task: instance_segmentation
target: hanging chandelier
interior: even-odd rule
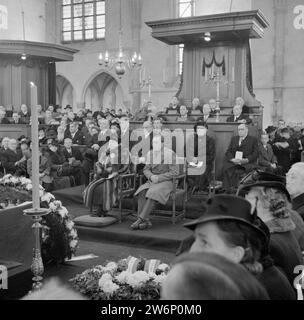
[[[120,79],[125,73],[127,68],[132,69],[137,68],[141,68],[142,64],[142,58],[140,52],[138,55],[135,51],[131,58],[126,55],[123,51],[122,40],[123,35],[122,26],[122,4],[121,0],[120,1],[120,26],[118,34],[119,43],[118,44],[118,53],[114,57],[110,57],[109,52],[105,50],[105,54],[100,53],[98,59],[100,66],[104,66],[105,68],[110,69],[114,68],[117,75]]]

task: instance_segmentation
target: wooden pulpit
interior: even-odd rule
[[[255,99],[252,81],[252,69],[250,47],[250,39],[263,38],[264,30],[269,24],[260,10],[254,11],[248,11],[182,18],[149,22],[145,23],[152,28],[152,36],[157,39],[169,45],[175,45],[184,44],[183,69],[180,87],[176,95],[186,104],[191,105],[192,98],[197,97],[204,103],[208,103],[209,99],[218,97],[218,102],[222,112],[230,113],[236,97],[243,97],[250,113],[261,113],[261,103]]]

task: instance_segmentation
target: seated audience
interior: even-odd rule
[[[10,139],[8,145],[8,149],[5,150],[2,154],[3,159],[2,163],[4,168],[5,169],[7,174],[11,173],[12,174],[18,176],[24,175],[26,173],[24,169],[25,169],[23,165],[25,158],[20,150],[17,149],[17,143],[16,139]]]
[[[246,123],[248,124],[252,121],[248,117],[242,114],[242,107],[239,105],[235,105],[233,108],[233,115],[228,117],[226,121],[227,122],[235,122]]]
[[[198,120],[205,122],[211,121],[210,120],[213,116],[211,112],[211,108],[210,108],[209,104],[204,104],[203,107],[203,116]]]
[[[170,114],[178,114],[179,112],[179,101],[177,97],[175,96],[174,96],[171,101],[169,105],[169,108],[168,106],[165,113]]]
[[[258,144],[258,167],[262,170],[271,172],[279,174],[280,173],[280,169],[277,164],[277,160],[273,152],[272,147],[268,142],[269,142],[269,138],[267,134],[268,133],[262,133],[260,140]]]
[[[75,179],[76,185],[81,185],[84,181],[83,164],[82,166],[83,158],[81,151],[75,147],[72,146],[72,139],[70,138],[65,138],[64,141],[64,147],[62,150],[63,155],[68,162],[68,163],[71,168],[71,172],[74,176],[75,173]]]
[[[58,121],[57,120],[53,118],[53,115],[51,111],[50,110],[46,110],[45,112],[44,123],[46,125],[51,125],[58,124]]]
[[[39,143],[40,147],[41,145],[45,145],[47,144],[47,140],[46,133],[44,128],[40,128],[38,132]]]
[[[220,109],[217,109],[217,104],[216,99],[213,99],[213,98],[209,100],[209,103],[208,103],[211,109],[211,115],[214,116],[218,113],[216,112],[220,112]]]
[[[206,204],[206,210],[203,216],[184,225],[194,231],[195,240],[191,247],[190,251],[194,253],[204,253],[208,252],[218,254],[235,263],[240,264],[259,280],[259,281],[265,288],[272,299],[282,299],[295,300],[295,293],[284,274],[280,273],[277,268],[263,265],[263,260],[268,256],[269,246],[269,230],[256,216],[251,214],[251,206],[249,202],[239,197],[228,195],[216,195],[208,200]]]
[[[6,118],[6,111],[4,110],[0,110],[0,124],[10,124],[10,122],[8,118]]]
[[[276,135],[277,128],[273,126],[268,126],[265,130],[268,135],[269,139],[269,143],[272,145],[275,139]]]
[[[17,113],[19,112],[13,112],[11,122],[13,124],[24,124],[24,123],[21,118],[19,114]]]
[[[194,121],[194,117],[193,119],[192,117],[188,115],[188,110],[186,106],[185,105],[181,105],[179,109],[179,115],[176,119],[176,121],[180,122],[193,121]]]
[[[218,254],[206,253],[189,253],[181,256],[176,259],[172,268],[165,279],[162,286],[161,295],[162,299],[169,300],[269,300],[268,294],[260,283],[247,271],[241,266]]]
[[[39,177],[40,183],[45,189],[48,192],[52,191],[53,187],[53,178],[51,175],[51,165],[49,159],[45,154],[46,153],[42,150],[45,148],[41,147],[39,149]],[[32,158],[30,157],[27,161],[27,172],[31,180],[32,176]]]
[[[67,116],[67,123],[69,124],[75,121],[76,116],[75,115],[73,111],[68,111]]]
[[[289,192],[292,199],[292,208],[300,214],[303,220],[304,220],[304,162],[298,162],[300,163],[293,164],[286,176],[286,184],[288,192]]]
[[[134,195],[138,197],[138,211],[137,209],[138,219],[130,226],[132,230],[143,230],[151,227],[152,225],[149,217],[156,203],[166,204],[173,189],[172,178],[179,173],[179,167],[175,161],[175,155],[173,151],[164,147],[164,137],[158,135],[153,138],[152,149],[147,155],[146,165],[143,171],[146,178],[147,178],[147,182],[140,186]],[[168,159],[172,159],[171,164],[166,163]]]
[[[237,97],[235,100],[235,105],[239,105],[240,106],[242,110],[242,114],[249,114],[250,112],[249,106],[248,108],[245,104],[245,103],[244,99],[241,97]]]
[[[28,124],[30,121],[30,113],[26,104],[22,104],[20,108],[20,110],[19,114],[22,121],[23,122]]]
[[[42,110],[42,106],[41,105],[37,105],[37,111],[39,120],[40,119],[44,119],[45,115],[45,112]]]
[[[199,98],[194,98],[192,101],[191,115],[201,115],[202,113],[202,107],[201,107]]]
[[[213,168],[215,157],[216,152],[215,143],[214,139],[208,135],[208,125],[202,121],[198,121],[194,127],[194,137],[190,137],[190,139],[194,139],[194,141],[187,141],[185,154],[190,151],[190,146],[194,146],[193,152],[194,158],[189,161],[194,163],[198,165],[200,161],[203,161],[203,165],[197,169],[188,167],[188,182],[193,194],[196,191],[204,191],[208,188],[211,181],[211,175]],[[202,168],[205,167],[204,171],[201,175]],[[200,154],[203,155],[202,159],[199,158]]]
[[[291,159],[292,157],[292,153],[295,147],[294,142],[291,138],[290,135],[288,128],[282,128],[277,135],[272,144],[273,151],[276,157],[277,157],[278,165],[282,167],[283,172],[285,175],[288,171],[292,163]]]
[[[71,122],[69,126],[70,127],[66,129],[65,133],[64,138],[71,138],[72,140],[73,145],[82,145],[84,144],[84,140],[85,138],[83,134],[78,128],[79,127],[78,123],[75,122]]]
[[[238,127],[238,135],[231,138],[231,141],[227,150],[225,154],[225,162],[223,168],[223,185],[224,189],[229,190],[237,187],[241,176],[246,173],[250,172],[256,165],[258,157],[258,142],[256,138],[248,134],[248,126],[245,124],[240,124]]]

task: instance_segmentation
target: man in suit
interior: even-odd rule
[[[241,97],[237,97],[235,100],[235,105],[239,105],[240,106],[242,110],[242,114],[249,114],[250,112],[249,106],[248,108],[245,104],[245,103],[244,99]]]
[[[201,107],[199,98],[195,97],[194,99],[193,97],[192,104],[191,115],[201,115],[202,113],[202,107]]]
[[[304,221],[304,164],[303,162],[299,162],[294,164],[293,164],[291,168],[288,172],[286,176],[286,185],[288,192],[289,192],[292,199],[292,206],[293,210],[296,210],[301,216]]]
[[[258,153],[258,142],[256,138],[248,135],[248,126],[245,124],[240,124],[238,127],[238,135],[231,138],[231,141],[225,155],[226,160],[224,164],[223,171],[223,185],[224,189],[229,190],[236,188],[239,182],[239,180],[242,174],[250,172],[257,165]]]
[[[9,120],[6,118],[6,114],[5,110],[0,110],[0,124],[10,124]]]
[[[24,123],[29,123],[30,121],[30,111],[29,113],[28,108],[26,104],[22,104],[20,108],[20,110],[19,114],[21,118]]]
[[[83,145],[84,143],[85,138],[83,134],[79,129],[78,131],[78,124],[74,122],[70,123],[70,124],[68,129],[66,129],[64,138],[71,138],[74,145]]]
[[[273,173],[275,173],[279,174],[280,169],[277,165],[277,161],[276,157],[273,152],[272,147],[268,142],[269,142],[269,138],[267,133],[262,133],[261,138],[258,144],[258,166],[261,170]]]
[[[24,123],[20,116],[17,112],[15,112],[12,114],[12,118],[11,123],[14,124],[24,124]]]
[[[213,116],[211,112],[211,108],[209,104],[204,104],[203,107],[203,116],[199,118],[199,120],[204,122],[205,123],[209,121],[211,120],[209,119],[213,117]]]
[[[179,101],[177,97],[175,96],[174,96],[171,101],[168,107],[167,108],[165,113],[170,114],[178,114],[179,112]]]
[[[233,115],[228,117],[226,121],[227,122],[234,122],[245,123],[249,124],[251,121],[252,120],[242,114],[242,107],[239,105],[235,105],[233,108]]]
[[[83,157],[80,151],[80,150],[75,147],[72,147],[72,139],[70,138],[65,138],[64,143],[64,147],[62,152],[64,157],[68,161],[70,168],[71,175],[75,175],[75,179],[76,185],[80,185],[85,182],[84,181],[83,161]]]
[[[2,155],[3,157],[3,166],[6,171],[6,173],[14,174],[18,176],[23,174],[24,172],[24,168],[22,168],[22,163],[24,162],[25,158],[22,154],[20,150],[17,150],[17,143],[16,139],[10,139],[8,145],[8,149],[5,150]]]

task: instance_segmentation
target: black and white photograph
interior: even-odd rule
[[[172,316],[212,319],[211,315],[223,311],[232,316],[240,302],[224,304],[228,309],[209,305],[207,301],[304,300],[304,2],[293,0],[0,0],[0,300],[16,303],[23,300],[47,301],[73,300],[97,303],[81,309],[100,315],[91,319]],[[32,317],[36,314],[34,304],[29,304]],[[259,312],[259,305],[255,305],[253,312]]]

